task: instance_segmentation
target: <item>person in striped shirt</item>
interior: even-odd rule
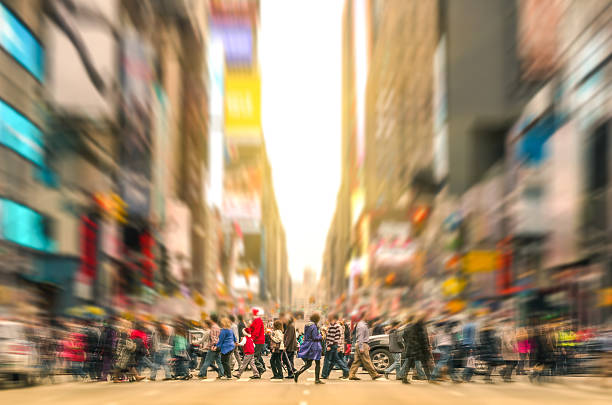
[[[341,379],[348,379],[349,370],[343,359],[340,355],[344,348],[344,331],[342,326],[338,321],[338,316],[335,314],[331,314],[328,319],[330,324],[326,336],[326,351],[323,372],[321,378],[326,379],[328,378],[335,365],[337,365],[343,372]]]

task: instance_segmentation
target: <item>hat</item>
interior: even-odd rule
[[[244,328],[243,330],[243,334],[246,336],[251,337],[251,329],[249,328]]]
[[[260,317],[264,315],[264,310],[261,308],[257,307],[253,307],[252,310],[252,314],[255,316],[260,316]]]

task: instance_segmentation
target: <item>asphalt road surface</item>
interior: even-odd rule
[[[209,380],[171,381],[143,381],[138,383],[82,382],[70,382],[40,385],[35,387],[0,390],[0,404],[36,404],[40,405],[53,404],[95,405],[174,404],[248,405],[261,404],[267,405],[364,404],[451,404],[490,405],[505,404],[520,405],[525,404],[552,405],[569,404],[610,405],[612,401],[612,388],[601,388],[599,379],[576,377],[559,378],[554,382],[538,386],[530,384],[526,379],[518,379],[513,383],[484,384],[479,376],[474,383],[456,385],[449,382],[431,384],[421,381],[414,381],[409,385],[404,385],[393,379],[372,381],[367,374],[361,374],[362,381],[349,381],[339,380],[340,372],[334,371],[325,385],[314,385],[314,374],[307,371],[296,385],[293,380],[269,381],[269,371],[262,380],[249,380],[250,372],[245,373],[243,379],[230,381],[216,380],[214,372],[209,372]]]

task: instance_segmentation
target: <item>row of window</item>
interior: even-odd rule
[[[0,240],[11,242],[21,246],[43,251],[55,251],[55,242],[49,237],[50,231],[49,220],[39,213],[28,207],[6,198],[0,198]],[[44,78],[44,51],[40,43],[32,33],[12,11],[0,2],[0,48],[9,55],[37,80],[42,83]],[[44,139],[42,131],[27,118],[4,101],[0,99],[0,145],[11,150],[40,168],[44,168]]]

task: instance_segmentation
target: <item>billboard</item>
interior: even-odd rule
[[[223,117],[224,101],[224,72],[225,68],[224,55],[224,48],[221,40],[213,38],[208,49],[208,64],[209,80],[210,84],[209,89],[209,146],[208,150],[209,168],[206,197],[209,205],[213,207],[221,207],[223,199],[224,151]]]
[[[228,67],[248,67],[252,65],[254,60],[254,48],[253,27],[247,22],[242,22],[238,20],[231,20],[227,21],[214,21],[211,27],[211,37],[221,39],[225,53],[225,61]]]
[[[121,49],[123,128],[121,151],[121,159],[122,177],[120,183],[122,199],[127,203],[128,214],[148,218],[150,207],[152,169],[151,164],[151,135],[153,100],[152,93],[152,48],[133,30],[127,30],[122,37]]]
[[[43,133],[29,120],[23,115],[0,99],[0,144],[10,149],[34,164],[41,167],[44,166],[44,140]]]
[[[259,73],[228,73],[225,82],[225,125],[226,135],[229,139],[242,141],[259,143],[261,140],[261,82]]]

